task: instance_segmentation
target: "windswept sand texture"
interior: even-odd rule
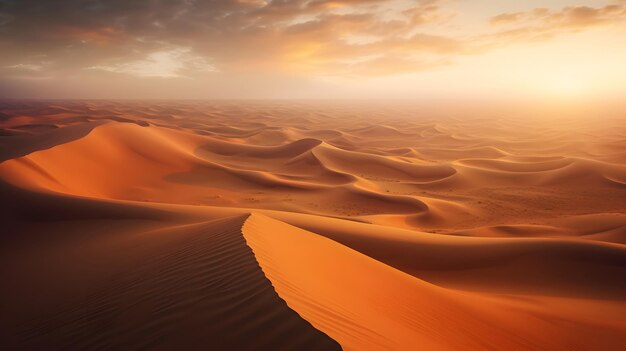
[[[270,102],[66,102],[0,101],[0,195],[2,200],[0,349],[12,350],[98,349],[299,350],[626,350],[626,119],[514,117],[456,113],[445,114],[415,107],[370,105],[359,103]]]

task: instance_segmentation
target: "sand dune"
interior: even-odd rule
[[[14,265],[3,270],[14,286],[3,291],[3,300],[14,302],[3,307],[2,330],[8,347],[23,349],[59,349],[69,347],[76,349],[115,348],[204,349],[208,348],[253,350],[262,349],[340,349],[339,345],[301,318],[280,299],[258,266],[240,231],[244,218],[238,216],[204,223],[163,226],[152,230],[150,225],[112,225],[100,222],[98,226],[75,223],[70,234],[53,224],[49,226],[55,233],[54,244],[49,245],[50,238],[44,239],[39,247],[23,244],[29,238],[19,238],[20,243],[11,242],[12,251],[3,250],[3,258]],[[47,292],[41,295],[34,294],[31,290]],[[19,296],[32,296],[26,301]]]
[[[4,349],[233,349],[460,350],[622,350],[626,348],[626,158],[626,125],[624,120],[529,121],[522,119],[471,116],[444,117],[416,109],[337,104],[287,103],[55,101],[1,102],[0,129],[0,217],[6,229],[0,237],[1,294],[0,345]]]
[[[552,311],[544,311],[500,298],[489,298],[443,289],[407,275],[384,264],[312,233],[254,213],[245,223],[243,229],[244,235],[265,273],[287,303],[315,326],[339,342],[347,350],[384,350],[388,349],[411,350],[418,346],[427,349],[449,350],[470,349],[500,349],[569,350],[573,344],[584,349],[620,348],[626,345],[619,323],[614,323],[590,316],[583,310],[576,310],[567,324],[560,320]],[[588,333],[588,328],[603,328],[604,339],[599,340]],[[534,303],[545,303],[540,298]],[[582,334],[570,334],[577,330]]]

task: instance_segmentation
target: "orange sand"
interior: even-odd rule
[[[294,103],[102,102],[3,102],[0,124],[0,191],[3,207],[0,217],[5,225],[0,254],[2,271],[0,341],[3,349],[256,349],[440,350],[626,350],[626,121],[544,120],[440,116],[409,108],[390,110],[333,104]]]

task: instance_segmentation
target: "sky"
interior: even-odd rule
[[[503,99],[526,98],[573,100],[605,98],[621,99],[626,81],[626,0],[524,0],[143,0],[0,0],[0,98],[250,99]]]

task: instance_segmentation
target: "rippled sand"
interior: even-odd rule
[[[595,120],[488,117],[469,115],[446,116],[414,108],[302,102],[62,102],[12,101],[0,103],[0,192],[4,227],[1,247],[2,285],[1,344],[20,349],[256,349],[437,350],[624,350],[626,344],[626,119]]]

